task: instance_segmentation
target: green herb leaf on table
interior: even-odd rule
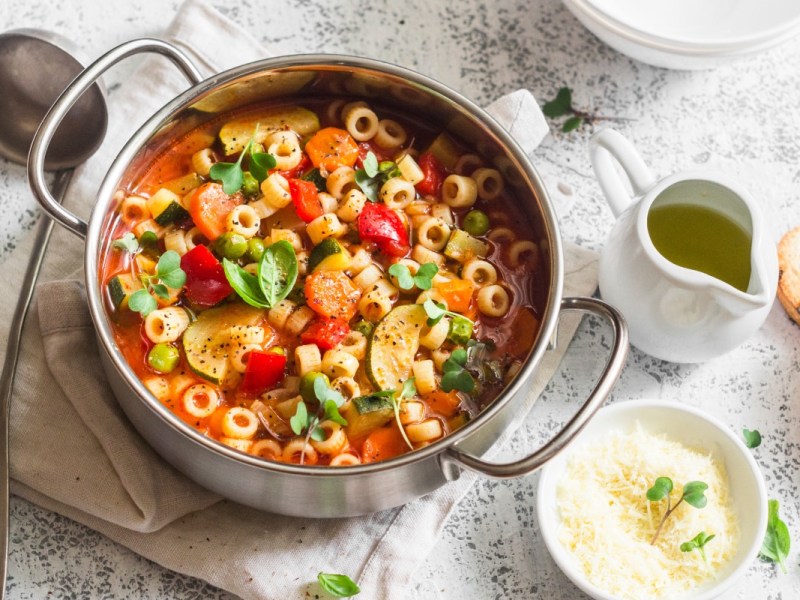
[[[758,430],[751,430],[744,428],[742,432],[745,444],[750,450],[756,448],[761,445],[762,440],[762,436]]]
[[[269,308],[273,307],[286,298],[293,288],[298,276],[298,261],[292,245],[287,240],[282,240],[268,246],[259,261],[258,274],[259,284]]]
[[[579,128],[583,122],[583,118],[578,116],[574,116],[569,118],[563,123],[562,128],[562,132],[567,133],[575,130]]]
[[[122,237],[117,239],[112,242],[112,248],[123,250],[133,254],[139,250],[139,243],[135,235],[131,232],[127,232]]]
[[[598,121],[618,121],[629,120],[621,118],[602,116],[583,111],[574,107],[571,88],[567,87],[561,87],[557,92],[555,98],[545,103],[542,107],[542,111],[549,119],[556,119],[562,117],[568,117],[563,123],[561,127],[562,132],[568,133],[577,129],[585,123],[592,125]]]
[[[695,537],[688,541],[681,544],[679,549],[683,552],[690,552],[696,549],[699,551],[704,561],[707,562],[707,557],[704,548],[706,544],[715,538],[715,534],[708,535],[703,530],[695,536]]]
[[[569,114],[571,114],[572,108],[572,90],[567,87],[561,87],[558,91],[554,99],[544,104],[542,108],[543,113],[548,117],[555,118]]]
[[[359,587],[351,578],[346,575],[338,574],[332,574],[320,572],[317,577],[319,585],[323,590],[332,595],[339,598],[346,597],[351,597],[360,593],[361,591]]]
[[[779,518],[779,502],[771,498],[768,503],[768,515],[767,528],[760,552],[761,557],[767,560],[778,564],[784,574],[787,573],[786,563],[791,547],[791,540],[786,523]]]

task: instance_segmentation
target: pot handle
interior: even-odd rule
[[[511,463],[493,463],[451,447],[442,454],[442,466],[449,480],[458,477],[453,469],[457,467],[497,479],[513,478],[530,473],[540,468],[564,449],[583,429],[606,400],[624,365],[629,350],[627,327],[621,314],[610,305],[598,299],[585,297],[565,298],[561,304],[561,311],[570,311],[574,310],[591,312],[606,318],[612,327],[614,338],[609,358],[600,379],[584,403],[568,423],[549,442],[529,456]]]
[[[44,163],[46,152],[59,124],[71,108],[105,71],[122,60],[137,54],[150,52],[160,54],[172,61],[193,85],[202,81],[203,77],[186,54],[168,42],[151,38],[143,38],[124,43],[109,51],[80,73],[69,85],[50,109],[38,129],[33,139],[28,160],[28,172],[29,184],[37,200],[47,215],[72,232],[82,238],[86,237],[88,226],[86,222],[59,204],[48,188],[44,172]]]
[[[631,203],[632,199],[624,181],[615,166],[612,159],[617,161],[627,177],[635,196],[643,195],[656,184],[656,179],[632,143],[620,133],[612,129],[605,129],[598,132],[591,137],[589,143],[589,152],[592,165],[601,188],[614,216],[618,217]]]

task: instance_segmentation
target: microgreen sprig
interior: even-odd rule
[[[760,556],[764,559],[778,564],[784,574],[787,573],[786,563],[791,545],[791,540],[786,523],[779,518],[779,501],[772,499],[768,501],[768,517],[767,528],[760,552]]]
[[[449,316],[455,318],[461,318],[468,321],[474,325],[474,322],[460,314],[446,309],[444,305],[429,298],[423,303],[423,307],[428,317],[427,322],[427,326],[432,327],[435,325],[445,316]]]
[[[558,91],[555,98],[545,103],[542,108],[543,113],[548,117],[552,119],[564,116],[569,116],[562,125],[561,130],[565,133],[578,129],[583,123],[593,124],[598,121],[625,121],[630,119],[595,115],[575,108],[572,103],[572,90],[568,87],[561,87]]]
[[[359,587],[349,576],[341,574],[332,574],[320,572],[317,577],[320,587],[325,591],[333,596],[340,598],[345,597],[350,597],[359,594],[361,591]]]
[[[257,123],[253,134],[235,163],[223,162],[216,163],[210,168],[209,175],[211,179],[222,183],[223,191],[227,194],[233,194],[239,191],[244,184],[244,172],[241,165],[245,156],[249,156],[249,170],[259,183],[266,179],[270,170],[276,167],[277,163],[275,157],[267,153],[254,151],[255,143],[259,128]]]
[[[688,541],[681,544],[679,549],[683,552],[690,552],[697,548],[700,553],[704,562],[708,563],[704,548],[706,544],[715,538],[715,534],[708,535],[703,530],[695,536],[695,537]]]
[[[157,308],[157,301],[154,295],[166,300],[170,297],[168,288],[179,289],[186,283],[186,274],[180,267],[180,256],[177,252],[169,250],[160,257],[157,264],[155,275],[141,274],[140,279],[144,287],[131,295],[128,301],[128,305],[131,310],[138,312],[144,317]]]
[[[758,430],[751,430],[744,428],[742,432],[743,437],[747,448],[752,449],[756,448],[761,445],[762,440],[762,436]]]
[[[355,179],[356,183],[368,199],[373,202],[378,202],[378,192],[385,181],[392,178],[400,175],[399,170],[394,162],[390,161],[384,161],[379,163],[374,153],[369,151],[362,162],[362,168],[355,171]]]
[[[671,493],[674,488],[673,481],[667,477],[658,477],[655,481],[652,487],[647,490],[646,495],[647,499],[652,502],[660,501],[666,498],[667,504],[667,509],[662,517],[657,529],[651,540],[650,544],[654,545],[667,519],[685,500],[687,504],[699,509],[704,508],[707,504],[707,499],[704,492],[709,488],[706,483],[699,481],[695,481],[689,482],[684,485],[682,494],[677,503],[673,507],[671,504]]]
[[[313,386],[314,395],[319,403],[319,409],[316,414],[310,415],[304,400],[298,402],[295,413],[290,419],[290,427],[296,435],[306,434],[306,444],[310,438],[317,441],[325,441],[327,432],[318,425],[325,420],[331,420],[342,426],[347,426],[348,422],[340,415],[339,408],[345,401],[341,393],[329,386],[326,378],[320,376],[314,379]],[[301,465],[304,461],[305,452],[303,451],[301,458]]]
[[[391,265],[388,270],[388,273],[396,278],[400,288],[407,291],[416,287],[421,290],[429,290],[432,286],[432,280],[439,270],[436,264],[431,262],[422,264],[415,275],[412,275],[408,267],[404,264],[398,262]]]
[[[415,385],[415,377],[405,380],[399,391],[391,389],[376,391],[360,398],[388,398],[392,404],[396,421],[401,434],[409,448],[413,449],[413,446],[406,434],[400,419],[400,410],[402,401],[409,398],[416,396],[417,392]]]
[[[133,255],[140,250],[139,242],[136,237],[132,232],[127,232],[122,237],[117,239],[112,242],[112,248],[119,249],[128,252]]]
[[[449,392],[455,389],[467,393],[471,393],[475,388],[476,383],[472,375],[465,368],[467,361],[467,351],[462,348],[458,348],[453,351],[448,359],[443,363],[442,368],[443,373],[441,381],[441,387],[445,392]]]

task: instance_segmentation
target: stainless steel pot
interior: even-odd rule
[[[226,497],[260,509],[296,516],[341,517],[367,513],[403,504],[432,491],[469,470],[494,478],[514,477],[533,472],[564,448],[583,428],[608,395],[624,364],[628,349],[627,330],[620,314],[602,301],[590,298],[562,298],[563,258],[557,223],[546,191],[536,171],[509,134],[478,106],[445,86],[415,72],[378,61],[335,55],[305,55],[268,59],[242,66],[204,80],[183,52],[162,41],[145,39],[125,43],[100,58],[73,82],[44,119],[31,148],[28,171],[32,189],[45,211],[55,220],[85,240],[86,291],[105,370],[118,401],[138,431],[171,464],[202,485]],[[116,204],[115,192],[137,178],[150,160],[183,133],[221,114],[259,100],[332,95],[360,96],[407,113],[424,116],[424,120],[468,142],[501,169],[519,199],[523,200],[534,240],[538,241],[548,284],[542,294],[543,314],[541,329],[523,367],[505,391],[473,421],[437,443],[388,461],[345,468],[313,467],[269,462],[241,453],[195,432],[152,396],[130,369],[118,348],[106,314],[98,274],[107,241],[102,238]],[[98,192],[98,200],[88,223],[59,205],[47,189],[43,168],[45,152],[56,128],[68,109],[104,71],[125,57],[144,52],[156,52],[169,58],[194,85],[162,108],[128,141],[110,168]],[[526,391],[526,385],[554,337],[560,313],[567,311],[588,311],[602,316],[610,322],[614,338],[609,358],[600,379],[577,413],[548,444],[516,462],[500,464],[484,461],[481,456],[512,423]]]

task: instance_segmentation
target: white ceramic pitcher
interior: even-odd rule
[[[604,129],[590,139],[590,155],[593,167],[607,201],[617,220],[600,258],[599,283],[602,297],[620,310],[628,321],[631,344],[655,357],[675,362],[700,362],[728,352],[750,337],[765,321],[775,297],[778,275],[776,246],[765,226],[762,214],[752,198],[740,185],[723,175],[700,171],[685,172],[657,180],[629,141],[613,129]],[[655,247],[648,229],[648,215],[652,209],[681,203],[699,206],[721,213],[751,235],[750,278],[744,291],[704,272],[683,267],[667,259]],[[624,178],[616,167],[615,162],[621,166]]]

